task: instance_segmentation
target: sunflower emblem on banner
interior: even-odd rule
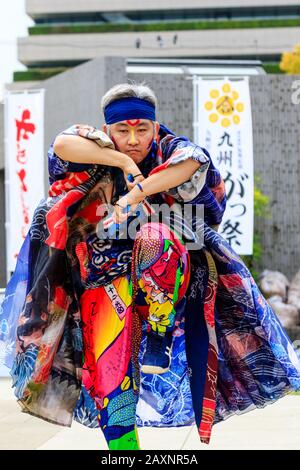
[[[219,90],[215,88],[210,90],[210,100],[206,101],[204,105],[205,109],[210,112],[209,119],[211,123],[220,123],[222,127],[227,128],[234,124],[240,124],[241,119],[241,115],[245,108],[244,104],[239,98],[239,93],[235,90],[232,87],[229,83],[225,83]]]

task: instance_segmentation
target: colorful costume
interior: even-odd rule
[[[159,195],[149,196],[149,202],[204,204],[204,245],[198,250],[187,252],[184,241],[175,237],[175,232],[161,223],[154,226],[158,236],[155,243],[144,238],[147,225],[142,226],[135,240],[100,240],[95,229],[103,215],[96,215],[98,206],[104,202],[115,202],[127,191],[122,171],[117,168],[64,162],[55,154],[52,145],[48,152],[50,181],[49,197],[41,201],[35,212],[32,224],[19,255],[15,272],[8,284],[0,313],[1,349],[11,373],[16,395],[23,411],[57,424],[71,426],[72,418],[89,427],[101,427],[110,449],[139,449],[136,426],[184,426],[196,422],[201,441],[209,443],[212,425],[232,415],[263,407],[293,390],[300,390],[300,364],[292,345],[273,311],[261,294],[250,273],[241,260],[216,230],[225,209],[225,191],[224,184],[207,151],[193,144],[186,137],[177,137],[162,124],[159,140],[139,166],[144,176],[191,158],[199,162],[200,166],[188,182]],[[153,328],[174,328],[173,356],[170,371],[162,376],[138,374],[145,345],[145,334],[149,326]]]

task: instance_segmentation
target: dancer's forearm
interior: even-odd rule
[[[130,157],[118,151],[105,147],[101,147],[96,143],[80,136],[70,135],[60,135],[55,139],[54,146],[54,151],[62,160],[78,163],[99,164],[118,167],[122,169],[132,161]]]
[[[190,159],[186,160],[186,161],[173,165],[150,176],[141,182],[142,192],[136,185],[128,194],[130,204],[131,203],[137,203],[143,200],[146,196],[166,191],[183,183],[189,180],[193,173],[198,169],[200,165],[197,161]]]

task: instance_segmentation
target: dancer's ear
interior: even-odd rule
[[[155,121],[154,126],[154,130],[155,134],[154,139],[157,140],[158,140],[159,131],[160,127],[160,125],[158,121]]]
[[[110,138],[110,126],[106,124],[103,124],[102,127],[103,132],[109,136]]]

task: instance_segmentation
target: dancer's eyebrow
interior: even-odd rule
[[[147,121],[143,121],[139,123],[137,127],[142,126],[148,126],[149,124],[149,122]]]

